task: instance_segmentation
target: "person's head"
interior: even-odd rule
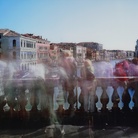
[[[87,59],[84,61],[84,69],[85,67],[84,78],[85,76],[87,80],[94,80],[95,76],[94,75],[94,68],[92,64],[91,60]]]

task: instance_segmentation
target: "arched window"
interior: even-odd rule
[[[14,38],[13,43],[13,47],[16,47],[16,40]]]

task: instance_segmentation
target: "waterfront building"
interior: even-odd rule
[[[8,62],[11,61],[15,64],[16,64],[16,69],[27,71],[26,70],[34,69],[37,63],[47,62],[49,59],[49,55],[50,43],[47,39],[43,39],[42,36],[36,36],[32,34],[27,33],[25,34],[21,34],[9,29],[0,29],[0,58]]]
[[[134,56],[135,52],[133,51],[126,51],[127,53],[127,58],[134,58]]]
[[[20,34],[12,30],[6,29],[0,29],[0,55],[2,59],[7,61],[11,61],[15,63],[16,63],[18,69],[27,70],[29,70],[29,65],[35,65],[36,63],[36,40],[35,40],[32,38],[27,37]]]
[[[50,43],[51,42],[46,39],[43,39],[42,36],[36,36],[32,34],[26,33],[28,34],[23,34],[23,36],[31,38],[35,40],[36,44],[36,57],[37,63],[41,63],[46,62],[44,63],[48,62],[49,58]]]

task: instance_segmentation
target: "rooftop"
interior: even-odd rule
[[[2,36],[20,36],[20,34],[12,30],[6,29],[0,29],[0,33],[4,35]]]

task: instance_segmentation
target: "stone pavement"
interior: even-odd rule
[[[93,130],[88,127],[83,127],[85,126],[79,127],[81,126],[76,126],[68,125],[64,126],[64,132],[62,129],[60,125],[56,125],[56,127],[53,125],[37,130],[0,130],[0,138],[138,138],[138,128],[124,127],[118,127],[94,130]],[[60,130],[62,130],[62,133],[65,133],[63,134],[62,135]]]

